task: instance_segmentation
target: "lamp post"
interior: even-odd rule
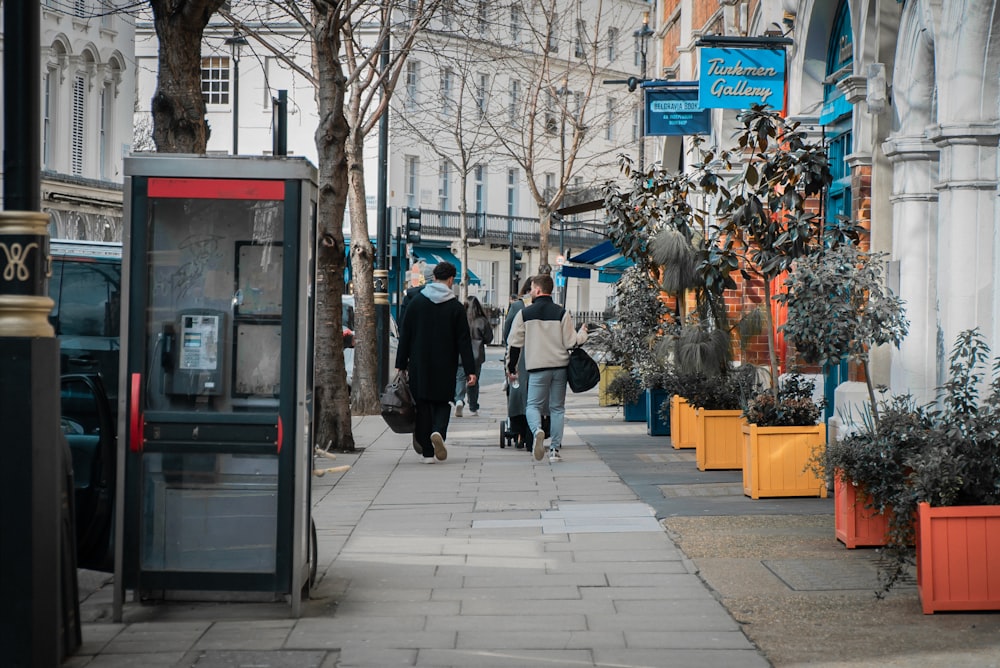
[[[247,40],[242,35],[238,29],[234,29],[233,36],[226,39],[224,43],[230,47],[233,66],[233,145],[232,152],[234,156],[238,154],[239,108],[239,83],[240,79],[239,68],[242,47],[248,44]]]
[[[638,42],[640,58],[641,80],[645,82],[647,71],[647,52],[648,40],[654,33],[649,24],[649,11],[643,12],[643,22],[642,27],[634,32],[634,36],[639,40]],[[640,99],[639,124],[639,143],[638,160],[640,172],[644,170],[645,127],[644,129],[645,103],[644,99]]]

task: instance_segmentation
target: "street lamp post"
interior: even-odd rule
[[[645,82],[647,73],[647,52],[648,40],[654,33],[649,24],[649,11],[643,12],[643,23],[642,27],[634,32],[634,36],[639,40],[641,80]],[[643,98],[640,100],[639,123],[639,143],[638,160],[640,172],[644,170],[645,128],[644,129],[645,111],[645,102]]]
[[[234,156],[238,154],[239,110],[239,83],[240,79],[239,68],[242,47],[248,44],[246,38],[242,36],[238,29],[234,29],[233,36],[226,39],[224,43],[230,47],[231,54],[233,65],[233,129],[232,152]]]

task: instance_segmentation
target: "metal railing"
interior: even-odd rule
[[[514,246],[535,248],[539,246],[539,222],[537,218],[519,217],[482,213],[470,213],[465,216],[467,235],[470,240],[477,240],[483,243],[506,245],[513,239]],[[457,212],[421,209],[421,232],[425,236],[456,238],[460,237],[461,215]],[[562,231],[551,231],[549,237],[550,245],[554,247],[562,246],[570,248],[584,248],[592,246],[604,240],[604,236],[592,230],[584,229],[574,229]]]

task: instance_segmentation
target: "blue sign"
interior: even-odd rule
[[[701,108],[698,99],[698,89],[693,87],[644,87],[645,103],[645,120],[644,135],[649,136],[669,136],[709,134],[711,129],[711,110]]]
[[[785,79],[785,53],[783,49],[765,49],[755,48],[739,49],[717,48],[701,48],[700,55],[699,98],[702,108],[718,108],[745,109],[754,104],[767,105],[778,111],[783,110]]]

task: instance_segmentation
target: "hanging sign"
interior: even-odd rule
[[[703,108],[747,109],[753,104],[768,105],[777,112],[783,110],[785,78],[785,53],[783,49],[736,48],[701,48],[700,54],[699,101]]]
[[[697,88],[693,87],[682,88],[678,87],[644,87],[645,105],[645,122],[644,135],[649,136],[673,136],[703,134],[709,134],[711,129],[711,111],[701,107],[698,100],[699,93]]]

